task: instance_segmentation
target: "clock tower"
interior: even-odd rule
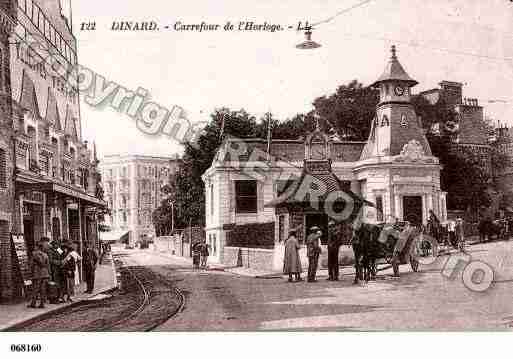
[[[373,121],[369,138],[367,145],[362,154],[362,160],[379,157],[400,155],[405,145],[412,141],[417,141],[422,147],[423,151],[426,156],[431,156],[431,151],[412,104],[411,103],[411,88],[419,83],[410,77],[406,72],[398,60],[395,46],[392,46],[390,59],[382,75],[371,86],[379,89],[380,93],[380,98]]]

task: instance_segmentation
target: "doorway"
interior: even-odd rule
[[[319,227],[322,232],[321,241],[322,244],[327,244],[327,239],[328,219],[328,215],[321,213],[317,214],[305,214],[305,241],[309,233],[309,229],[314,226]]]
[[[27,247],[27,251],[29,254],[31,256],[35,246],[34,239],[34,223],[31,217],[24,217],[23,222],[24,234],[25,242]]]
[[[422,196],[403,196],[403,219],[410,222],[413,225],[417,226],[422,225],[423,221]]]
[[[55,217],[53,217],[52,220],[52,239],[59,242],[61,241],[61,237],[60,224],[59,218]]]

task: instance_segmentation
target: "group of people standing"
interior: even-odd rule
[[[426,229],[427,233],[437,240],[438,242],[442,243],[447,246],[451,246],[458,249],[463,252],[465,252],[465,243],[464,222],[462,218],[458,217],[455,219],[449,219],[446,224],[446,234],[443,233],[442,226],[440,221],[437,217],[432,210],[430,210]]]
[[[339,224],[338,227],[334,221],[329,221],[327,234],[328,236],[327,244],[328,250],[328,276],[327,280],[332,281],[339,281],[339,248],[344,242],[346,236],[349,232],[344,230]],[[289,235],[285,243],[285,249],[283,273],[289,276],[288,281],[293,283],[293,276],[297,282],[304,280],[301,278],[302,268],[299,251],[301,247],[297,238],[297,231],[293,229],[289,231]],[[316,277],[319,259],[322,250],[320,240],[322,236],[322,232],[318,226],[309,227],[309,233],[306,240],[308,263],[308,271],[307,282],[317,282]]]
[[[197,270],[201,268],[202,269],[207,269],[207,263],[210,252],[210,247],[207,243],[203,242],[196,242],[192,247],[193,269]]]
[[[86,293],[92,293],[94,286],[95,272],[98,259],[98,253],[87,243],[83,253],[83,258],[78,254],[75,244],[67,243],[60,244],[59,242],[55,241],[50,242],[49,238],[43,237],[36,245],[31,257],[32,289],[31,303],[27,307],[35,309],[38,298],[40,303],[38,308],[44,308],[47,300],[48,289],[54,289],[56,292],[52,299],[55,304],[73,301],[75,282],[75,273],[78,262],[82,261],[87,287]]]

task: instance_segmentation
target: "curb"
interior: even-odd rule
[[[94,297],[100,294],[103,294],[118,288],[115,265],[114,264],[114,260],[112,259],[111,263],[114,279],[113,285],[106,287],[102,288],[98,291],[81,298],[73,302],[68,304],[64,304],[61,306],[39,314],[36,314],[33,316],[13,324],[7,325],[4,327],[0,327],[0,332],[13,332],[23,327],[31,324],[35,322],[49,318],[53,315],[58,314],[68,309],[73,308]]]
[[[79,305],[93,297],[108,292],[117,288],[117,284],[110,287],[103,288],[96,293],[91,294],[86,297],[82,298],[78,300],[68,304],[64,304],[61,306],[43,313],[34,315],[34,316],[13,324],[0,329],[0,332],[9,332],[16,331],[21,328],[28,325],[32,324],[38,321],[46,319],[56,314],[58,314],[68,309],[73,308]]]

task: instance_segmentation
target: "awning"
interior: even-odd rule
[[[107,207],[107,203],[85,192],[85,191],[74,188],[70,185],[49,181],[51,182],[38,183],[24,184],[24,188],[30,188],[37,191],[44,192],[55,192],[63,194],[73,198],[81,199],[81,200],[97,207]]]
[[[116,230],[114,231],[104,232],[100,232],[100,241],[105,242],[116,242],[121,240],[124,236],[128,235],[130,231],[128,230]]]

